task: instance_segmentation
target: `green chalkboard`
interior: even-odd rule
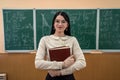
[[[61,10],[67,13],[70,18],[71,27],[71,31],[72,35],[76,37],[78,40],[82,49],[96,49],[96,29],[97,13],[97,9],[62,9],[64,10],[60,9],[51,9],[41,10],[43,9],[39,10],[40,9],[36,10],[36,27],[37,39],[36,43],[37,41],[37,47],[39,42],[39,41],[42,36],[50,34],[51,27],[52,23],[52,20],[54,15],[57,11],[61,11]]]
[[[100,19],[99,34],[99,49],[110,49],[108,50],[112,49],[110,50],[114,49],[112,50],[120,49],[120,9],[101,9],[100,12]]]
[[[3,9],[3,16],[4,28],[4,32],[5,46],[5,50],[34,50],[34,43],[33,28],[33,12],[32,8],[31,10],[17,10],[13,9],[15,10],[9,9]]]
[[[119,50],[120,48],[120,9],[3,9],[3,18],[4,34],[4,38],[5,50],[10,50],[14,51],[19,50],[36,50],[37,46],[38,48],[39,40],[40,40],[42,36],[49,35],[51,30],[52,22],[52,20],[54,16],[57,11],[63,11],[67,13],[70,19],[71,27],[71,34],[77,38],[80,45],[83,50],[99,49],[100,50],[104,49],[111,50]]]

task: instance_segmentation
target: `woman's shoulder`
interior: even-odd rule
[[[42,36],[40,39],[40,41],[44,41],[48,40],[49,36],[50,35],[44,35],[46,36]]]

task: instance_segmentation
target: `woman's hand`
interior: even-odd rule
[[[64,60],[63,64],[63,68],[66,68],[72,65],[75,61],[74,55],[71,55],[71,56]]]
[[[71,56],[64,60],[63,63],[63,68],[66,68],[72,65],[72,63],[73,65],[75,61],[74,56],[75,55],[71,55]],[[61,74],[60,70],[49,70],[48,72],[52,78],[53,77],[60,76]]]
[[[54,77],[62,75],[61,74],[60,70],[49,70],[48,72],[51,77]]]

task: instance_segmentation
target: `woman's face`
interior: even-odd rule
[[[59,15],[58,15],[55,20],[54,23],[54,27],[56,32],[63,32],[64,34],[64,30],[68,27],[68,23],[67,22],[64,18],[63,16]]]

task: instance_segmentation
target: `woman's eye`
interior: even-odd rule
[[[62,23],[63,23],[67,22],[63,20]]]
[[[54,22],[58,23],[61,21],[57,20]]]

